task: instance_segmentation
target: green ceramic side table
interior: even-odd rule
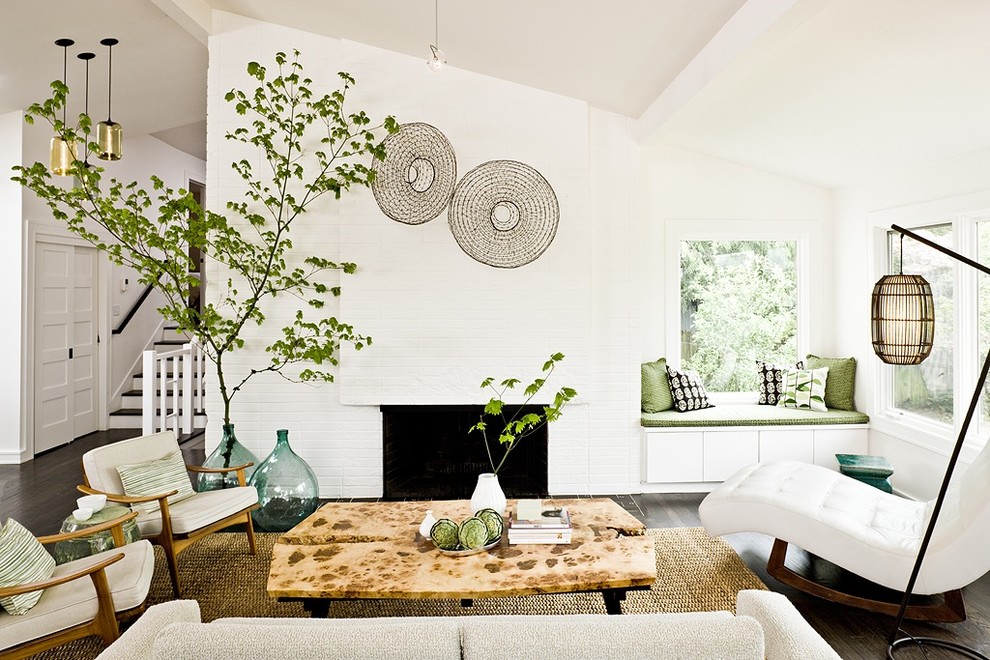
[[[868,484],[888,493],[892,493],[892,487],[888,479],[892,475],[894,470],[886,457],[878,456],[851,454],[835,454],[841,473]]]
[[[104,530],[82,538],[60,541],[54,544],[54,554],[57,564],[61,564],[111,549],[115,547],[111,530]],[[60,528],[60,533],[82,530],[126,515],[131,512],[126,506],[108,505],[101,510],[95,513],[87,521],[78,521],[71,515],[65,519]],[[126,544],[140,540],[141,534],[134,520],[130,520],[123,523],[122,528]]]

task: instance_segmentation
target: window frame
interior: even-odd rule
[[[813,273],[818,272],[818,285],[822,283],[820,254],[810,249],[811,242],[817,241],[819,234],[819,223],[809,221],[693,220],[667,221],[665,236],[665,355],[671,368],[681,369],[681,326],[680,302],[681,282],[680,249],[682,241],[793,241],[797,243],[796,260],[797,293],[796,300],[797,329],[796,336],[797,359],[802,359],[809,352],[812,312],[810,305]],[[755,403],[758,398],[758,390],[743,392],[708,392],[710,400],[716,404]],[[817,316],[823,316],[819,309]]]

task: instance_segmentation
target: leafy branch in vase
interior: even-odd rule
[[[540,412],[522,413],[537,394],[541,391],[559,363],[564,359],[563,353],[554,353],[544,364],[542,368],[543,375],[535,379],[524,390],[525,399],[510,416],[506,417],[507,405],[504,400],[507,391],[514,389],[521,381],[515,378],[509,378],[502,381],[496,387],[494,378],[486,378],[481,384],[481,389],[491,389],[494,395],[485,406],[484,414],[497,417],[501,422],[501,429],[498,429],[498,441],[505,451],[496,465],[488,440],[488,425],[482,416],[477,424],[470,428],[469,432],[479,431],[482,435],[493,473],[497,475],[511,452],[518,446],[519,442],[560,417],[563,409],[578,393],[570,387],[561,387],[554,396],[552,403],[544,406]]]

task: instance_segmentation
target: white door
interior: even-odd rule
[[[36,294],[34,447],[36,453],[64,444],[79,436],[97,430],[96,402],[97,398],[96,367],[96,249],[43,242],[37,242],[35,253],[35,280]]]

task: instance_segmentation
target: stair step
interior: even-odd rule
[[[109,414],[109,426],[113,429],[122,429],[135,428],[140,429],[142,426],[142,410],[139,408],[122,408]],[[193,414],[193,424],[194,428],[205,428],[207,417],[205,413]]]
[[[109,417],[120,416],[135,416],[140,417],[142,414],[142,409],[138,408],[123,408],[116,410],[109,413]]]
[[[139,397],[143,396],[143,389],[132,389],[132,390],[122,393],[121,397]],[[156,396],[161,396],[161,391],[159,388],[156,392]],[[173,395],[170,389],[167,393],[170,398]],[[200,391],[200,395],[201,394],[205,395],[205,389]]]

